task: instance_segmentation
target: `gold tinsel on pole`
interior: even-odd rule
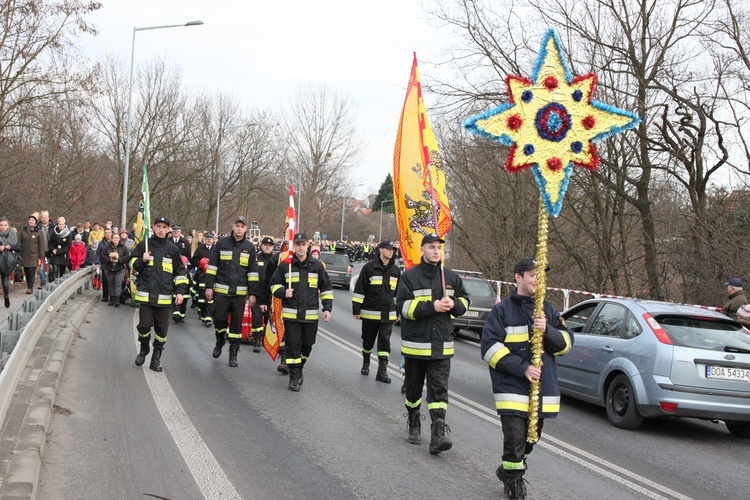
[[[537,284],[535,294],[535,302],[534,317],[544,314],[544,305],[546,287],[548,221],[548,215],[543,201],[540,196],[538,223],[538,236],[536,262],[537,266]],[[529,404],[527,442],[534,444],[539,440],[538,427],[540,399],[540,380],[531,383],[529,395]],[[531,364],[542,370],[543,362],[543,349],[544,332],[534,329],[531,341]]]
[[[507,171],[513,173],[532,168],[542,197],[540,201],[537,256],[537,287],[535,295],[535,315],[542,314],[546,283],[548,216],[557,217],[561,211],[563,198],[574,166],[597,170],[599,161],[593,142],[603,140],[613,135],[638,126],[641,121],[637,115],[593,99],[597,78],[593,73],[574,77],[570,72],[558,34],[550,27],[544,35],[534,71],[530,79],[509,74],[506,80],[509,99],[506,103],[473,116],[464,122],[466,129],[477,136],[486,137],[505,146],[511,147],[505,166]],[[527,442],[534,443],[538,441],[538,419],[540,400],[540,383],[530,384]],[[532,363],[536,368],[542,369],[543,332],[534,331],[531,339]]]

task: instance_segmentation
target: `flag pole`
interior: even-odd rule
[[[292,290],[292,265],[291,258],[289,264],[289,268],[288,281],[287,279],[288,285],[288,289]]]
[[[142,196],[144,200],[144,226],[145,252],[149,252],[149,242],[151,218],[150,217],[150,190],[147,173],[147,164],[143,163],[143,179]]]
[[[433,180],[431,162],[426,160],[430,156],[426,156],[425,159],[427,168],[430,190],[430,194],[433,210],[433,219],[435,233],[439,238],[438,227],[438,219],[437,202],[436,204]],[[444,270],[443,266],[441,261],[440,266],[440,271],[442,291],[443,297],[447,297],[447,293]]]

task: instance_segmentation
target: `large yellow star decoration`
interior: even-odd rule
[[[533,171],[548,214],[557,217],[562,207],[562,202],[574,165],[593,170],[598,167],[599,160],[594,142],[636,126],[641,122],[635,114],[597,101],[593,99],[597,79],[594,73],[573,77],[561,49],[560,41],[555,30],[550,28],[545,34],[531,80],[525,77],[511,76],[506,77],[509,102],[470,118],[463,123],[470,133],[489,138],[511,148],[504,168],[513,173],[530,167]]]

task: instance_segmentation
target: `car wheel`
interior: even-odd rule
[[[616,376],[609,386],[606,399],[606,409],[608,418],[614,427],[626,429],[634,429],[640,426],[643,420],[638,412],[635,394],[631,383],[626,375],[622,374]]]
[[[750,438],[750,422],[744,422],[728,421],[724,423],[731,434],[737,437],[746,438]]]

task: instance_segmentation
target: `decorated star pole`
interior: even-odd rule
[[[510,147],[505,169],[512,173],[529,169],[533,172],[540,191],[537,246],[537,284],[534,315],[544,314],[543,306],[546,286],[548,216],[557,217],[561,211],[563,198],[574,166],[594,170],[598,168],[599,160],[594,142],[637,126],[640,121],[636,114],[593,100],[597,76],[592,73],[573,77],[563,53],[557,32],[550,28],[545,33],[531,79],[518,76],[507,76],[508,102],[465,120],[464,125],[468,131]],[[529,397],[529,420],[527,441],[534,444],[539,440],[538,425],[540,401],[540,381],[531,383]],[[532,364],[541,370],[542,364],[544,332],[535,329],[531,338]]]

